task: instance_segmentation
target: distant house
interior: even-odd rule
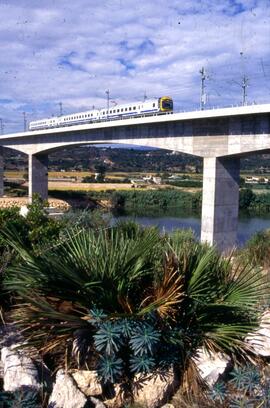
[[[148,186],[146,185],[150,184],[146,181],[142,179],[131,179],[130,181],[132,185],[131,187],[134,188],[144,188]]]
[[[156,184],[161,184],[162,179],[160,178],[162,177],[153,177],[153,182]]]
[[[157,177],[150,175],[151,176],[146,176],[142,178],[145,183],[148,184],[161,184],[161,177]]]
[[[259,177],[249,176],[251,177],[246,177],[245,179],[245,183],[248,184],[267,184],[269,183],[269,179],[265,177]]]

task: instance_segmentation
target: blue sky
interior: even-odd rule
[[[72,2],[65,0],[0,0],[1,25],[0,30],[0,79],[1,83],[0,114],[5,126],[5,133],[23,130],[23,111],[27,112],[27,121],[59,114],[59,101],[63,104],[64,114],[96,107],[106,107],[106,89],[110,89],[112,99],[118,103],[142,100],[145,91],[148,98],[169,95],[173,97],[176,110],[191,110],[199,108],[200,88],[200,70],[203,65],[207,71],[206,89],[208,106],[227,106],[241,102],[241,82],[244,75],[248,78],[248,103],[270,103],[270,0],[105,0],[77,0]]]

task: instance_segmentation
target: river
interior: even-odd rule
[[[200,237],[201,220],[199,215],[193,213],[189,214],[178,211],[177,215],[167,214],[166,213],[154,215],[136,215],[132,214],[126,215],[117,215],[115,219],[122,220],[132,219],[144,226],[157,226],[162,231],[170,232],[175,229],[192,229],[197,237]],[[237,239],[237,246],[243,246],[246,241],[257,232],[266,229],[270,228],[270,215],[252,216],[248,214],[242,213],[239,216]]]

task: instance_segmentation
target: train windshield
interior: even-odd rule
[[[166,100],[162,100],[162,109],[167,110],[172,110],[173,108],[173,101],[170,99],[164,99]]]

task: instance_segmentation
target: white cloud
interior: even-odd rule
[[[169,0],[136,0],[106,0],[99,2],[92,0],[62,1],[44,0],[37,1],[31,0],[1,0],[0,5],[1,20],[0,35],[0,79],[1,83],[0,115],[6,123],[6,132],[19,130],[23,128],[22,111],[26,111],[29,119],[49,116],[59,112],[58,102],[62,100],[64,112],[79,111],[95,105],[100,107],[106,105],[105,90],[109,87],[113,98],[122,102],[142,98],[144,91],[150,96],[169,94],[174,98],[177,109],[192,109],[199,106],[200,82],[199,69],[204,65],[209,75],[206,85],[210,103],[218,106],[241,102],[241,82],[243,75],[249,76],[248,100],[260,103],[270,101],[270,89],[268,82],[270,75],[270,19],[269,0],[200,0]]]

